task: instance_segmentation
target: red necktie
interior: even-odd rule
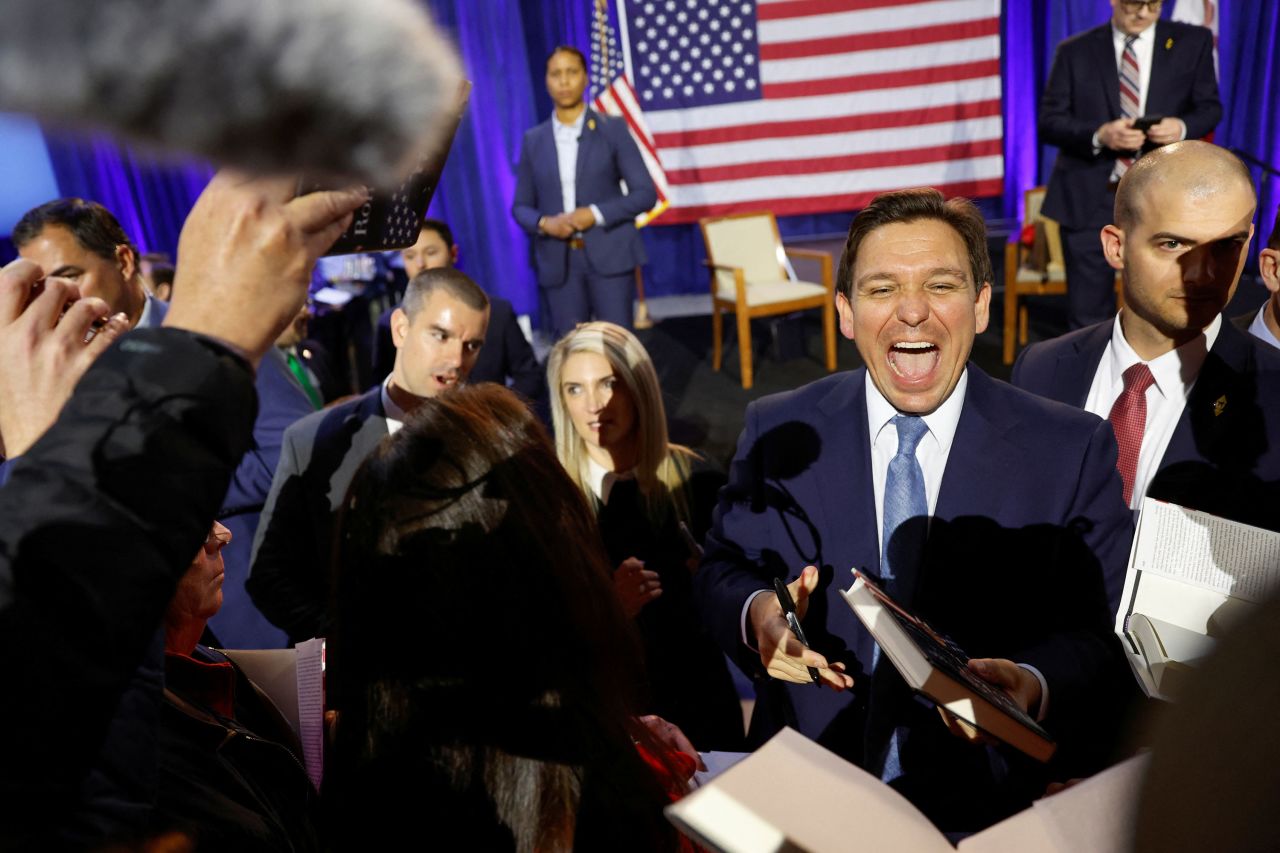
[[[1154,378],[1146,364],[1138,361],[1123,372],[1124,388],[1111,409],[1108,419],[1113,427],[1119,450],[1117,468],[1123,479],[1125,504],[1130,504],[1141,446],[1145,430],[1147,410],[1145,392],[1154,382]]]

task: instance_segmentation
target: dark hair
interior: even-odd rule
[[[438,234],[444,242],[447,248],[454,245],[454,236],[449,226],[444,222],[440,220],[432,218],[425,218],[421,224],[420,231],[430,230]]]
[[[158,287],[163,284],[169,285],[171,288],[175,277],[175,267],[166,263],[159,263],[152,267],[151,276],[151,280],[154,286]]]
[[[883,193],[875,197],[870,204],[856,215],[851,223],[837,278],[837,291],[851,301],[854,282],[854,267],[858,250],[863,240],[877,228],[896,223],[909,223],[925,219],[933,219],[949,225],[961,238],[966,248],[975,292],[994,279],[988,250],[985,220],[975,206],[965,198],[946,199],[938,190],[930,188],[919,188]]]
[[[326,785],[340,829],[354,843],[378,845],[373,838],[400,838],[405,827],[427,825],[444,848],[464,839],[474,849],[647,849],[669,847],[675,837],[660,815],[666,795],[633,746],[632,737],[646,738],[631,719],[643,664],[631,625],[617,602],[592,513],[555,458],[544,427],[510,390],[489,382],[423,401],[395,435],[383,441],[357,472],[343,511],[335,589],[331,695],[340,714]]]
[[[576,57],[579,61],[584,72],[587,70],[587,62],[583,53],[575,47],[567,45],[557,45],[549,55],[547,59],[547,66],[557,53],[567,53]]]
[[[55,225],[67,228],[82,248],[107,260],[115,260],[117,246],[126,245],[137,259],[138,251],[113,214],[99,203],[78,198],[63,198],[45,203],[26,212],[15,226],[11,238],[16,248],[20,248],[36,239],[47,226]]]
[[[1280,210],[1277,210],[1277,216],[1271,232],[1267,242],[1267,248],[1275,250],[1280,250]]]
[[[428,268],[409,281],[400,306],[411,319],[415,316],[431,295],[438,290],[443,290],[473,310],[482,311],[488,308],[489,300],[484,291],[464,273],[452,267]]]

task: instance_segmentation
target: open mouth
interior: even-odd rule
[[[458,383],[458,376],[456,375],[435,375],[434,378],[437,383],[443,387],[452,387]]]
[[[890,347],[888,355],[889,366],[895,375],[908,382],[920,381],[928,377],[937,365],[941,352],[937,345],[929,342],[899,342]]]

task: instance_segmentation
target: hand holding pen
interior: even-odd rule
[[[844,664],[837,662],[829,664],[825,657],[809,648],[793,629],[783,605],[783,598],[775,589],[772,595],[766,592],[756,595],[748,610],[748,628],[752,631],[763,664],[771,676],[786,681],[824,685],[836,690],[843,690],[853,686],[853,679],[844,672]],[[809,596],[818,588],[818,569],[809,565],[791,585],[784,585],[783,589],[792,606],[791,614],[798,629],[806,611]],[[798,632],[803,637],[803,628]]]

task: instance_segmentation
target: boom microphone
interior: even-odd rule
[[[97,126],[145,147],[189,152],[222,164],[257,170],[324,173],[391,185],[406,174],[432,145],[434,120],[456,95],[462,73],[454,50],[414,0],[25,0],[5,0],[0,39],[0,109],[30,113],[59,124]]]

